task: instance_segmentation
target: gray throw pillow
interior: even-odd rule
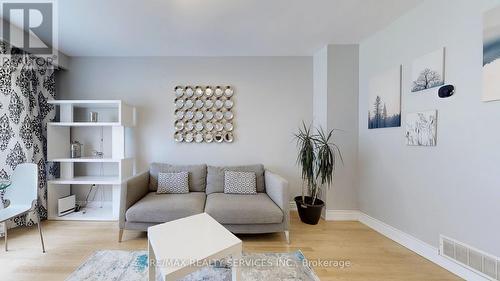
[[[256,173],[252,172],[225,171],[224,180],[224,193],[229,194],[257,194],[256,187]]]
[[[157,193],[162,194],[180,194],[189,193],[189,184],[188,179],[189,175],[188,172],[168,173],[161,173],[161,171],[158,175],[158,186]]]
[[[165,163],[152,163],[150,167],[150,174],[149,187],[150,191],[156,191],[158,187],[158,173],[165,173],[188,172],[189,174],[189,190],[192,192],[201,192],[205,191],[206,183],[207,167],[205,164],[197,165],[173,165]]]
[[[265,192],[264,167],[261,163],[256,165],[236,166],[222,166],[224,167],[208,166],[207,171],[206,181],[207,179],[206,192],[207,194],[216,193],[224,193],[224,176],[225,171],[233,171],[250,172],[254,172],[256,176],[256,186],[257,192]]]

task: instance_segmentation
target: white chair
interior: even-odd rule
[[[12,184],[5,190],[4,199],[9,200],[10,204],[5,208],[0,210],[0,222],[4,222],[5,244],[5,251],[8,251],[7,238],[7,228],[6,221],[14,217],[25,214],[34,210],[37,218],[38,226],[42,247],[42,251],[45,253],[44,245],[39,215],[36,209],[38,199],[37,195],[38,185],[38,168],[36,164],[31,163],[18,164],[11,178]]]

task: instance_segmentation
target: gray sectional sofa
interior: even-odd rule
[[[138,174],[127,181],[126,186],[122,189],[119,222],[119,240],[121,242],[124,230],[133,230],[146,231],[149,226],[205,212],[211,216],[233,233],[263,233],[284,232],[288,243],[289,241],[289,201],[288,182],[281,177],[265,169],[263,165],[234,166],[230,167],[218,167],[203,165],[174,165],[159,163],[152,163],[149,171]],[[224,171],[242,171],[255,172],[256,179],[257,195],[224,194]],[[158,173],[189,171],[189,193],[183,194],[157,194]]]

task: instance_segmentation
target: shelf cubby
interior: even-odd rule
[[[121,189],[124,182],[133,175],[135,159],[126,154],[125,143],[125,129],[135,125],[135,109],[119,100],[54,100],[49,102],[57,107],[58,116],[55,122],[49,122],[47,129],[47,138],[48,142],[47,151],[48,161],[60,163],[60,175],[56,178],[48,181],[48,218],[55,220],[118,220],[118,215]],[[90,187],[95,185],[102,188],[101,192],[111,193],[112,201],[104,201],[105,207],[93,208],[97,204],[94,200],[87,203],[87,213],[74,213],[61,217],[57,216],[57,199],[76,193],[79,202],[78,194],[85,194]],[[78,141],[83,144],[82,157],[72,158],[70,144],[74,141]],[[88,122],[90,112],[98,112],[98,122]],[[103,152],[102,157],[96,157],[94,151]]]

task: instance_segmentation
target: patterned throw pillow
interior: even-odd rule
[[[224,193],[229,194],[256,194],[256,173],[252,172],[225,171],[224,178]]]
[[[179,172],[175,173],[158,173],[158,188],[157,193],[162,194],[167,193],[172,194],[176,194],[189,193],[189,187],[188,180],[189,172]]]

